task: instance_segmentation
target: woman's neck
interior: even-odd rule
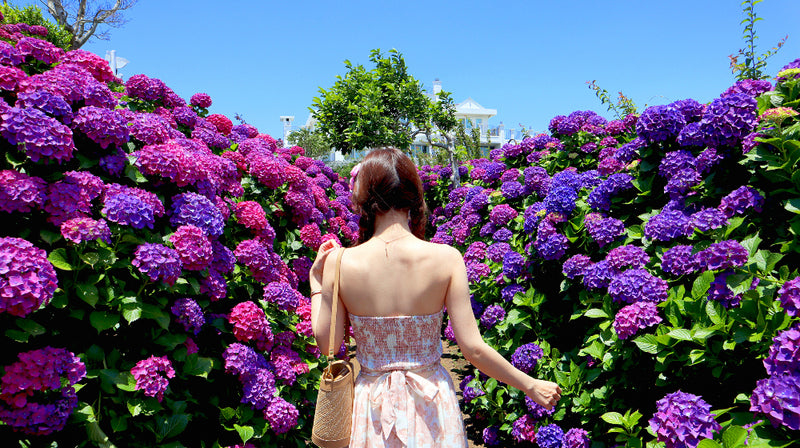
[[[408,222],[408,212],[405,210],[398,210],[392,209],[385,213],[376,216],[375,223],[375,228],[374,235],[379,236],[385,235],[386,237],[398,236],[404,233],[411,232]]]

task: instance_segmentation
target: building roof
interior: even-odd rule
[[[456,115],[483,115],[494,116],[498,113],[496,109],[487,109],[482,106],[470,97],[456,105]]]

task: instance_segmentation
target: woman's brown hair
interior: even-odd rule
[[[359,227],[359,244],[369,240],[374,234],[376,216],[392,209],[399,210],[408,210],[410,217],[409,226],[412,232],[417,238],[424,239],[427,209],[424,199],[421,179],[414,163],[406,154],[395,148],[382,148],[370,151],[362,162],[357,176],[353,198],[356,211],[360,214]]]

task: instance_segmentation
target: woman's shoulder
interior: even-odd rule
[[[431,255],[439,260],[444,261],[451,262],[455,260],[464,260],[459,250],[449,245],[430,242],[420,240],[424,247]]]

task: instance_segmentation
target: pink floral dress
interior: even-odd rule
[[[468,446],[454,385],[448,373],[440,363],[442,348],[440,335],[443,315],[441,311],[431,315],[385,317],[373,317],[350,315],[357,347],[357,358],[362,368],[355,384],[354,404],[350,447],[400,447],[419,448],[440,447],[455,448]]]

